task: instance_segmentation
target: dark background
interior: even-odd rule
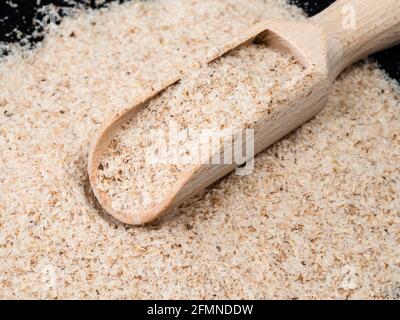
[[[0,41],[10,43],[19,41],[19,34],[30,36],[30,45],[42,40],[42,36],[32,36],[34,30],[33,21],[35,16],[40,19],[44,17],[38,12],[38,8],[51,4],[61,7],[70,7],[66,0],[41,0],[38,6],[36,0],[11,0],[15,3],[18,3],[18,7],[15,8],[4,0],[0,0]],[[372,56],[385,71],[392,77],[396,79],[400,82],[400,46],[398,46],[378,53]],[[334,2],[334,0],[288,0],[301,7],[311,16],[316,14]],[[97,8],[105,6],[107,4],[97,5],[94,0],[75,0],[74,2],[80,4],[85,7]],[[106,0],[105,3],[112,2],[123,2],[128,0]],[[0,52],[0,55],[8,53],[6,52]],[[251,5],[251,0],[248,4]]]

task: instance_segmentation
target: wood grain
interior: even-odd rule
[[[255,26],[224,46],[222,50],[208,59],[207,64],[213,61],[239,46],[255,40],[264,42],[268,45],[290,53],[307,68],[312,68],[319,77],[319,81],[309,88],[309,92],[288,103],[273,114],[259,120],[254,126],[254,134],[255,154],[257,154],[295,129],[319,113],[325,105],[331,84],[340,72],[350,64],[372,53],[394,45],[400,42],[400,3],[396,0],[382,0],[378,2],[371,0],[341,0],[336,2],[320,14],[312,18],[307,22],[296,22],[269,20]],[[97,188],[98,167],[108,143],[122,123],[146,106],[149,101],[159,95],[167,88],[175,83],[180,79],[171,79],[158,90],[149,96],[139,98],[137,104],[114,117],[99,130],[90,147],[88,169],[91,186],[99,202],[107,212],[123,222],[130,224],[141,224],[149,222],[171,210],[188,198],[204,189],[234,169],[235,165],[202,165],[189,174],[184,174],[172,188],[165,199],[149,210],[137,213],[117,212],[112,209],[109,196]],[[354,8],[356,24],[354,29],[343,27],[343,20],[346,14],[345,8]]]

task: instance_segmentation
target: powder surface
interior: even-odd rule
[[[123,125],[111,141],[106,154],[100,165],[98,173],[99,189],[106,192],[110,198],[113,210],[134,214],[141,210],[149,209],[160,201],[169,193],[179,177],[192,171],[201,164],[199,154],[199,142],[205,134],[205,130],[209,130],[209,138],[213,135],[222,140],[221,148],[225,139],[229,144],[233,132],[238,132],[253,127],[254,123],[263,118],[267,118],[273,108],[277,108],[296,99],[296,94],[302,94],[318,79],[310,70],[306,70],[289,55],[280,53],[263,45],[252,44],[239,48],[208,65],[190,73],[178,84],[169,88],[160,96],[152,100],[145,109],[136,114]],[[154,159],[149,159],[150,153],[157,149]],[[208,149],[212,150],[211,139],[207,139]],[[155,129],[159,129],[159,135]]]
[[[313,120],[257,157],[254,173],[246,177],[231,175],[214,186],[201,198],[189,202],[155,224],[144,227],[128,227],[113,220],[99,209],[91,193],[86,171],[88,145],[99,125],[115,112],[132,105],[138,95],[149,93],[154,83],[164,81],[184,66],[206,55],[209,50],[229,40],[240,32],[267,17],[305,20],[298,8],[273,0],[228,0],[165,0],[126,4],[97,12],[84,13],[73,19],[67,19],[47,37],[41,48],[24,56],[13,54],[0,64],[0,298],[333,298],[398,298],[400,267],[399,225],[400,209],[400,104],[399,87],[372,64],[359,64],[346,71],[335,83],[326,109]]]

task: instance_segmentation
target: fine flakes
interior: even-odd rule
[[[182,173],[194,170],[199,163],[197,155],[198,147],[196,143],[200,140],[203,130],[208,130],[223,137],[232,131],[237,131],[252,127],[260,118],[268,116],[273,108],[278,108],[309,87],[318,78],[312,76],[311,70],[306,70],[289,55],[280,53],[263,45],[252,45],[241,47],[185,77],[180,83],[169,88],[160,96],[152,100],[147,107],[127,121],[112,139],[98,171],[99,189],[106,192],[110,198],[113,210],[120,211],[133,215],[139,211],[149,209],[163,199]],[[166,164],[148,163],[148,152],[152,150],[161,150],[166,146],[177,151],[178,159],[174,159],[168,154],[159,155],[159,159],[154,159]],[[176,141],[170,141],[172,125],[181,138]],[[156,135],[156,129],[165,130]],[[185,158],[185,164],[179,163]]]
[[[300,10],[279,0],[240,0],[162,0],[113,5],[110,9],[79,14],[73,19],[65,19],[36,50],[22,54],[17,50],[0,62],[0,298],[33,298],[66,299],[82,298],[137,299],[173,299],[358,298],[398,298],[400,278],[400,185],[400,103],[399,86],[370,63],[361,63],[347,70],[334,84],[328,105],[318,116],[256,158],[253,175],[244,177],[231,175],[215,185],[203,196],[189,202],[156,224],[142,227],[128,227],[113,220],[99,209],[91,194],[87,173],[87,150],[96,129],[112,114],[132,105],[138,95],[150,94],[153,83],[162,83],[192,61],[199,61],[214,47],[225,43],[244,30],[268,17],[283,19],[306,19]]]

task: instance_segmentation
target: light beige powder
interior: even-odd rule
[[[199,166],[199,142],[207,133],[209,138],[204,149],[212,150],[211,139],[213,135],[221,138],[222,142],[229,142],[233,132],[237,133],[252,127],[259,119],[268,117],[273,108],[279,108],[295,99],[319,79],[311,70],[306,70],[289,55],[280,53],[263,45],[252,44],[241,47],[208,65],[188,73],[180,83],[169,88],[160,96],[151,101],[148,106],[130,119],[121,127],[111,141],[100,165],[98,173],[99,189],[106,192],[110,199],[113,210],[133,215],[157,205],[169,192],[182,174],[190,172]],[[212,155],[202,154],[204,159]],[[149,158],[154,154],[154,159]]]
[[[138,95],[149,92],[153,83],[167,79],[182,66],[203,57],[209,49],[224,42],[264,18],[305,19],[298,9],[273,0],[236,0],[165,0],[127,4],[65,20],[46,40],[42,47],[24,57],[14,54],[0,64],[0,298],[339,298],[393,298],[399,290],[400,142],[400,104],[399,87],[372,64],[360,64],[346,71],[335,83],[328,106],[320,115],[258,157],[254,174],[246,177],[231,175],[214,186],[201,198],[193,200],[155,224],[144,227],[126,227],[100,211],[91,194],[86,171],[88,145],[98,126],[114,112],[130,106]]]

